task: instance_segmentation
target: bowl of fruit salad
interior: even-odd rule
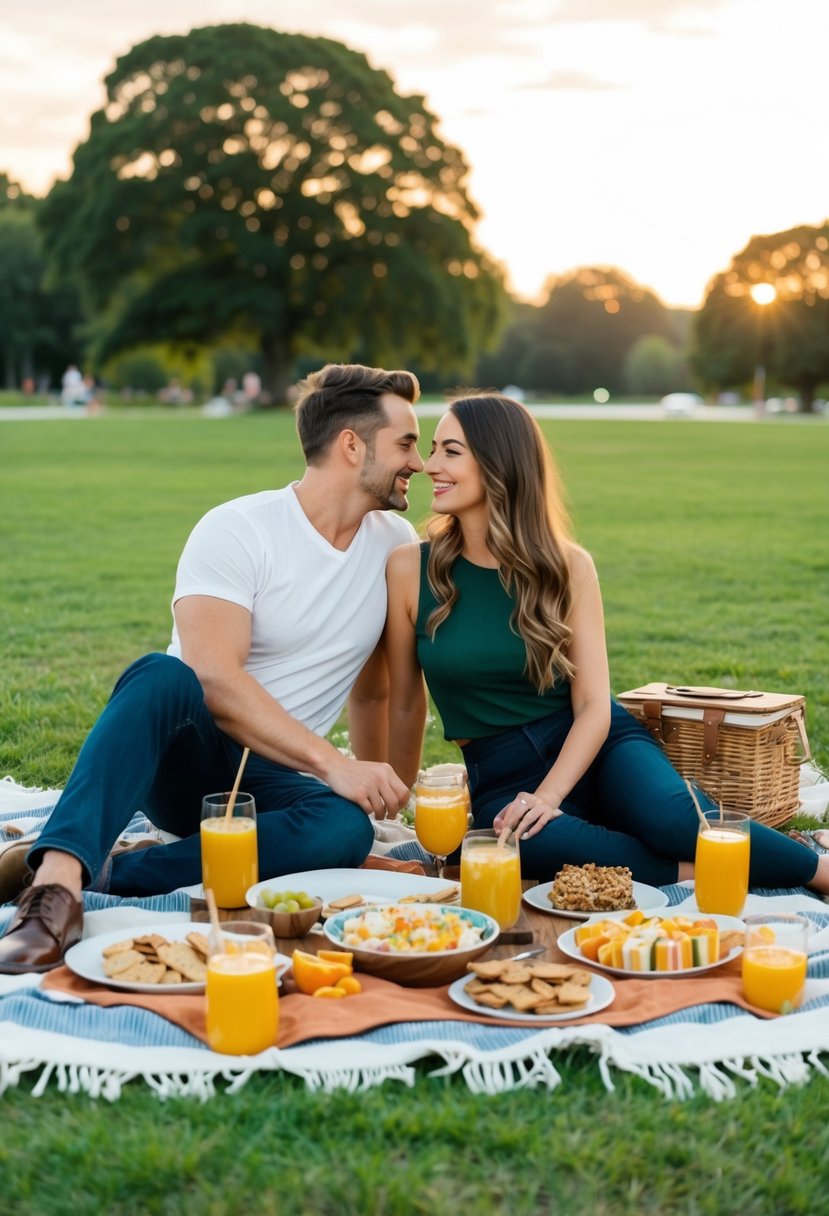
[[[288,890],[280,888],[278,879],[271,884],[258,884],[248,892],[248,902],[251,906],[270,911],[270,922],[275,938],[294,938],[304,936],[319,919],[323,905],[322,900],[303,891]]]
[[[325,921],[324,933],[334,947],[352,953],[356,969],[408,986],[436,986],[449,983],[465,974],[468,963],[487,951],[499,937],[498,923],[486,914],[452,905],[405,903],[342,911]]]

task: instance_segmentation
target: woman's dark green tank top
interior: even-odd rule
[[[509,624],[515,603],[501,582],[498,570],[477,566],[460,556],[452,566],[452,578],[458,590],[458,598],[450,613],[437,630],[433,641],[426,635],[426,620],[437,604],[427,580],[429,544],[421,544],[420,588],[416,629],[417,656],[443,724],[446,739],[468,739],[479,738],[534,721],[570,705],[570,684],[561,677],[551,689],[540,696],[525,674],[526,645]]]

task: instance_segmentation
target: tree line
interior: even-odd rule
[[[711,283],[701,312],[672,309],[615,267],[582,267],[550,280],[540,306],[512,301],[501,268],[475,239],[478,210],[466,187],[468,167],[461,151],[443,140],[422,96],[400,96],[387,72],[370,67],[365,56],[335,41],[240,24],[216,26],[145,40],[120,57],[106,80],[106,105],[91,117],[90,134],[75,151],[71,174],[40,200],[27,195],[8,176],[0,175],[0,320],[4,383],[9,386],[43,375],[56,379],[68,361],[80,362],[111,381],[152,376],[178,356],[202,382],[244,365],[260,372],[270,399],[280,403],[298,370],[326,359],[413,367],[429,389],[455,384],[518,385],[530,393],[570,395],[593,392],[652,394],[699,386],[707,392],[746,387],[760,361],[774,382],[798,389],[806,405],[829,376],[829,226],[754,238]],[[775,282],[778,298],[762,315],[750,294],[757,282]]]

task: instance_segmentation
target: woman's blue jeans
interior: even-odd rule
[[[617,703],[612,701],[610,731],[595,760],[561,805],[564,814],[548,823],[536,836],[520,842],[523,877],[550,881],[565,863],[629,866],[636,881],[657,886],[676,882],[679,861],[694,861],[698,819],[685,783],[645,728]],[[522,790],[533,791],[550,771],[574,719],[569,707],[538,721],[471,742],[462,749],[467,767],[475,826],[490,828],[497,813]],[[809,849],[765,826],[751,822],[750,884],[754,886],[802,886],[814,877],[818,859]],[[713,807],[712,801],[700,793],[703,808]]]
[[[159,894],[201,881],[199,825],[203,795],[232,788],[243,748],[218,728],[205,704],[203,690],[193,670],[173,656],[152,653],[134,662],[121,676],[108,703],[83,746],[64,791],[27,860],[35,869],[45,849],[59,849],[81,860],[85,886],[96,885],[114,894],[140,896]],[[245,769],[242,788],[256,797],[260,877],[265,878],[317,868],[360,866],[373,846],[372,822],[357,805],[341,797],[318,780],[251,753]],[[109,874],[107,863],[111,848],[137,811],[143,811],[156,827],[183,838],[178,842],[114,856]]]

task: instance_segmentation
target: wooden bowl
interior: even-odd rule
[[[260,904],[256,907],[269,915],[269,922],[276,938],[296,938],[304,936],[319,921],[323,904],[321,899],[316,898],[313,906],[296,912],[278,912],[265,908]]]
[[[407,910],[422,907],[429,910],[456,913],[482,932],[482,940],[473,946],[462,949],[427,952],[385,952],[344,944],[343,938],[345,922],[366,909],[341,912],[330,918],[324,923],[324,932],[333,947],[353,952],[355,967],[365,972],[406,986],[427,987],[448,984],[466,974],[467,964],[486,952],[497,941],[500,931],[497,922],[492,918],[476,911],[451,905],[431,905],[403,904]],[[376,905],[369,911],[382,911],[384,907],[397,905]]]

